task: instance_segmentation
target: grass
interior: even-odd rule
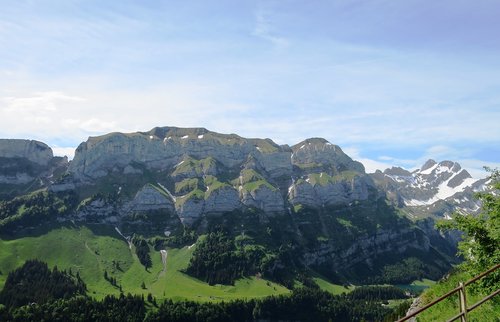
[[[267,186],[271,191],[275,191],[278,189],[273,186],[267,181],[265,179],[261,174],[252,169],[245,169],[242,170],[238,179],[233,180],[233,185],[237,185],[241,184],[246,191],[254,191],[258,189],[262,186]]]
[[[349,286],[345,286],[331,283],[324,279],[320,277],[314,277],[313,280],[317,283],[320,288],[321,289],[330,293],[334,295],[339,295],[343,293],[348,293],[354,290],[355,286],[351,285]]]
[[[204,200],[205,196],[205,192],[197,188],[196,189],[183,196],[179,197],[176,198],[176,205],[181,206],[186,202],[191,199]]]
[[[201,175],[208,172],[211,169],[216,167],[216,160],[211,157],[206,158],[199,160],[197,160],[191,157],[185,157],[183,162],[176,166],[176,168],[172,175],[175,176],[186,173],[189,173],[194,171],[197,175]]]
[[[205,193],[205,199],[209,199],[208,198],[211,194],[219,189],[230,186],[229,184],[221,182],[214,176],[210,175],[206,175],[204,179],[204,182],[207,187],[207,191]]]
[[[430,308],[417,316],[417,321],[441,321],[446,320],[459,313],[458,297],[458,293],[455,294]],[[430,287],[421,295],[422,302],[421,306],[426,304],[453,289],[457,286],[460,281],[465,282],[473,276],[463,273],[451,275],[447,280],[441,281]],[[500,307],[498,299],[493,299],[483,304],[478,308],[469,313],[468,317],[468,321],[500,321]],[[488,295],[474,292],[469,285],[466,289],[466,298],[468,307]]]
[[[175,184],[175,193],[177,194],[189,192],[198,188],[199,186],[199,180],[196,178],[188,178],[176,183]]]
[[[175,300],[188,299],[198,301],[213,301],[261,297],[289,293],[289,290],[280,285],[255,277],[237,280],[234,286],[228,285],[219,285],[211,286],[204,282],[182,273],[182,269],[187,266],[194,248],[168,249],[167,264],[167,271],[164,271],[160,253],[150,248],[150,253],[153,264],[149,270],[145,270],[134,253],[123,238],[117,234],[113,227],[101,225],[91,226],[63,226],[55,227],[47,233],[36,236],[21,237],[16,239],[6,240],[0,239],[0,288],[5,282],[8,272],[22,265],[27,259],[36,258],[47,262],[50,267],[57,265],[59,269],[71,270],[74,274],[78,272],[87,285],[90,295],[98,299],[102,298],[108,294],[119,294],[120,290],[104,279],[104,271],[108,271],[108,276],[116,278],[118,284],[121,285],[124,293],[141,294],[146,295],[150,293],[157,298],[170,298]],[[144,282],[146,290],[140,286]]]

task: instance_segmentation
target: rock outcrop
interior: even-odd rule
[[[326,140],[321,138],[312,138],[301,142],[293,146],[292,149],[293,153],[291,157],[292,164],[296,165],[303,169],[315,169],[319,168],[328,169],[337,173],[349,170],[355,171],[361,173],[365,172],[364,166],[359,162],[354,161],[347,155],[343,152],[339,146],[332,144]]]
[[[333,177],[323,172],[319,174],[309,174],[306,179],[301,179],[294,183],[290,186],[288,195],[289,201],[293,206],[299,204],[314,208],[342,204],[347,204],[356,200],[365,200],[369,198],[370,189],[374,189],[373,183],[367,176],[350,173],[340,175]]]
[[[420,230],[408,227],[397,230],[380,230],[373,234],[357,237],[355,241],[348,247],[340,247],[336,244],[331,242],[326,242],[322,243],[315,249],[305,254],[304,258],[306,265],[311,266],[321,265],[326,262],[333,264],[336,269],[347,269],[359,263],[365,263],[369,265],[371,261],[386,254],[401,254],[410,249],[428,251],[430,246],[429,238]]]
[[[127,134],[119,133],[113,133],[98,137],[91,137],[77,148],[70,170],[76,178],[83,181],[104,176],[110,172],[114,167],[124,168],[133,163],[140,163],[151,169],[162,170],[171,168],[182,161],[187,156],[200,160],[211,157],[224,166],[228,168],[236,167],[245,161],[250,154],[255,155],[261,162],[266,171],[271,175],[281,175],[292,169],[289,161],[291,152],[270,140],[258,139],[246,139],[234,134],[229,135],[212,132],[202,128],[185,128],[164,127],[155,128],[148,132],[140,132]]]
[[[167,192],[158,187],[148,184],[141,189],[137,193],[132,201],[129,206],[131,211],[144,211],[164,209],[172,213],[176,212],[174,202]]]
[[[245,206],[249,207],[253,207],[261,210],[266,213],[283,213],[285,208],[284,200],[280,192],[276,189],[265,184],[260,184],[254,189],[247,190],[243,187],[241,187],[239,194],[241,201]]]
[[[53,159],[53,154],[52,150],[49,146],[44,143],[38,141],[32,140],[10,139],[0,139],[0,158],[19,158],[26,159],[32,162],[42,166],[47,166],[49,162]]]
[[[471,175],[456,162],[448,161],[442,161],[438,163],[430,158],[420,169],[410,172],[403,169],[394,167],[383,172],[378,171],[370,175],[380,190],[385,192],[388,199],[393,201],[393,204],[400,208],[407,209],[411,214],[417,213],[421,216],[428,216],[443,217],[447,219],[451,219],[451,214],[457,211],[467,213],[475,213],[479,208],[478,202],[474,201],[473,194],[484,186],[485,180],[474,180]]]
[[[54,172],[62,172],[67,168],[68,164],[67,158],[55,157],[53,155],[52,149],[44,143],[32,140],[4,139],[0,139],[0,184],[13,185],[25,185],[24,192],[27,192],[41,188],[49,184],[54,180]]]
[[[173,181],[173,186],[169,187],[174,193],[176,211],[183,222],[192,223],[205,214],[214,214],[228,212],[245,207],[257,208],[268,214],[285,213],[286,201],[293,205],[302,204],[312,207],[321,207],[325,205],[346,204],[355,200],[366,200],[369,196],[369,192],[372,187],[371,179],[364,174],[364,167],[358,162],[354,161],[338,147],[323,139],[308,139],[290,148],[286,145],[281,146],[268,139],[248,139],[232,134],[220,134],[201,128],[186,129],[169,127],[155,128],[148,132],[140,132],[128,134],[114,133],[99,137],[93,137],[79,146],[69,169],[77,185],[83,185],[94,182],[100,178],[118,172],[128,175],[135,175],[144,171],[162,173]]]

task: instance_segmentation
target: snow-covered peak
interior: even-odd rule
[[[441,200],[446,200],[458,194],[462,194],[467,189],[474,190],[473,186],[476,181],[466,170],[461,168],[460,164],[452,161],[443,161],[438,163],[430,158],[421,168],[410,173],[404,169],[395,167],[385,170],[383,173],[386,188],[392,193],[398,196],[405,206],[424,206],[431,205]]]

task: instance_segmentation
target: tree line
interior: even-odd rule
[[[120,321],[148,322],[163,321],[256,321],[260,320],[277,321],[382,321],[395,314],[395,310],[383,305],[383,299],[406,298],[405,294],[389,287],[381,287],[361,288],[352,294],[334,295],[316,288],[301,287],[294,289],[290,295],[269,296],[263,299],[237,300],[226,302],[203,303],[190,301],[179,301],[165,300],[161,302],[149,294],[146,300],[141,296],[121,293],[118,297],[108,295],[101,301],[86,296],[86,287],[79,277],[55,268],[50,270],[45,263],[35,260],[29,260],[21,267],[10,273],[4,288],[0,293],[0,321]]]

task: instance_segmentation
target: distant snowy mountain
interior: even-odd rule
[[[485,190],[486,179],[478,180],[473,179],[470,174],[457,163],[450,161],[443,161],[438,163],[430,158],[421,168],[411,172],[398,167],[387,169],[384,172],[378,171],[371,176],[379,187],[386,192],[388,198],[400,208],[405,208],[412,216],[434,215],[438,217],[451,218],[450,214],[456,211],[466,213],[475,213],[480,209],[478,201],[474,199],[473,194],[478,191]]]

